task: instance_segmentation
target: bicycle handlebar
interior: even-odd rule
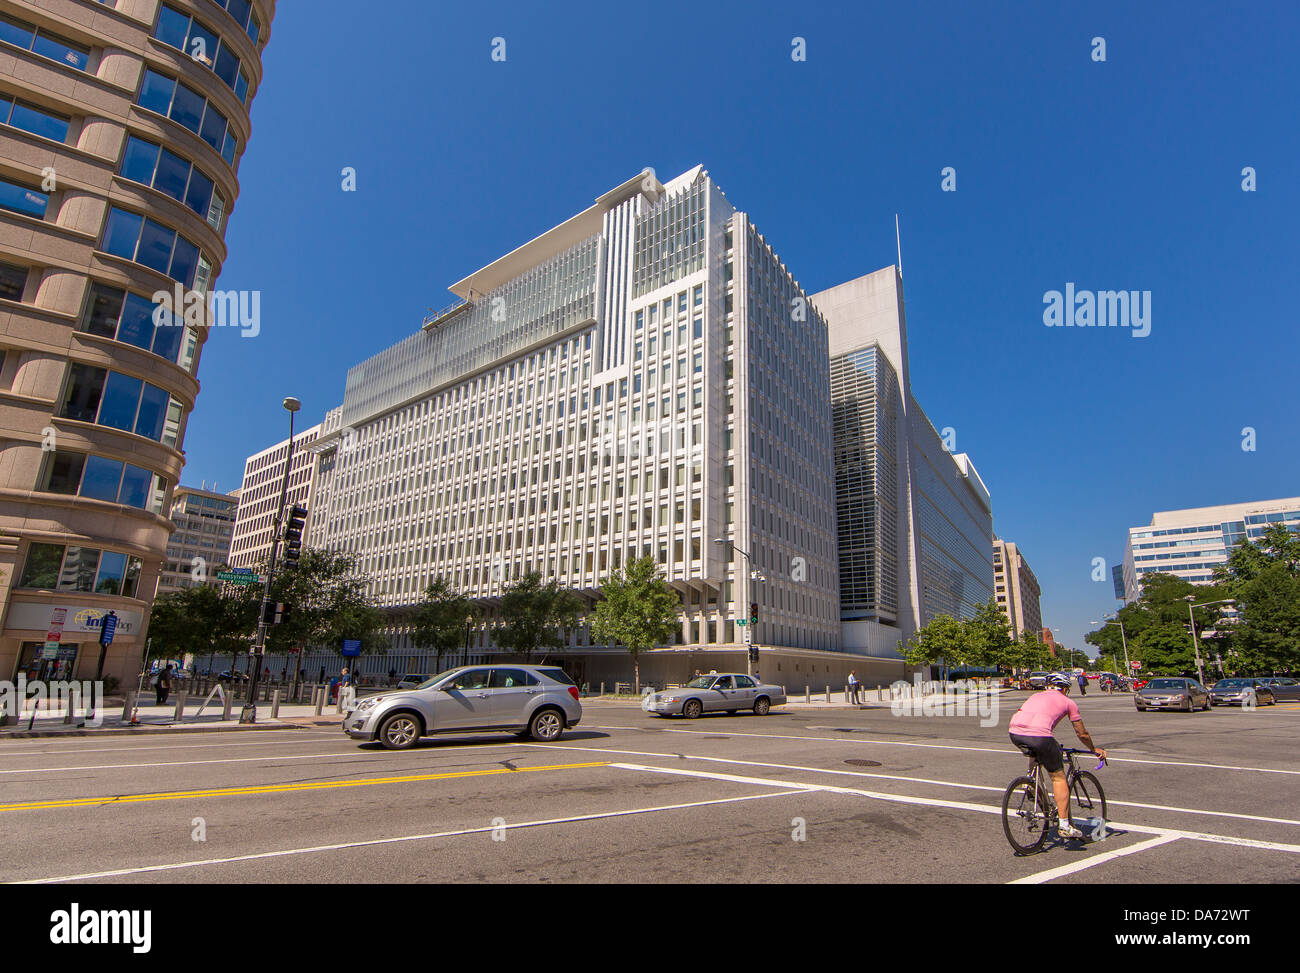
[[[1076,754],[1087,754],[1096,755],[1096,750],[1086,750],[1074,748],[1062,747],[1062,753],[1067,754],[1072,756]],[[1102,757],[1096,769],[1101,769],[1107,765],[1107,761]]]

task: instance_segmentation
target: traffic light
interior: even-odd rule
[[[279,624],[283,621],[288,612],[288,606],[284,603],[277,603],[267,602],[265,606],[263,617],[263,622],[267,625]]]
[[[284,530],[284,557],[285,567],[297,567],[301,551],[302,534],[308,512],[306,507],[294,504],[290,509]]]
[[[758,624],[758,603],[755,601],[751,602],[750,619],[751,624]]]

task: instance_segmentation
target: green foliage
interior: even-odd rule
[[[1121,609],[1116,618],[1123,623],[1128,645],[1129,661],[1141,661],[1146,672],[1179,672],[1195,670],[1195,656],[1189,624],[1189,597],[1198,603],[1218,601],[1228,596],[1221,586],[1196,585],[1172,575],[1157,573],[1144,576],[1140,600]],[[1119,625],[1105,624],[1085,637],[1088,643],[1098,647],[1103,655],[1124,659],[1124,653]],[[1198,634],[1213,627],[1222,614],[1222,604],[1195,608],[1193,613]],[[1202,659],[1207,654],[1202,646]]]
[[[942,663],[947,668],[967,666],[1006,668],[1015,667],[1025,651],[1024,646],[1012,640],[1008,620],[994,599],[990,599],[987,603],[980,605],[971,620],[959,621],[947,615],[936,616],[931,622],[919,630],[901,648],[908,665],[920,666]]]
[[[436,655],[435,671],[441,671],[441,661],[444,654],[456,652],[463,644],[468,617],[477,617],[478,612],[471,600],[454,588],[446,578],[438,575],[425,589],[422,600],[415,607],[411,617],[412,638],[415,645],[432,649]]]
[[[1268,526],[1259,542],[1243,540],[1230,553],[1226,564],[1215,570],[1216,581],[1236,602],[1240,617],[1236,625],[1223,627],[1227,633],[1221,650],[1235,652],[1234,667],[1237,672],[1265,673],[1300,669],[1300,535],[1280,523]]]
[[[505,589],[502,597],[501,612],[504,622],[494,633],[494,641],[498,646],[520,654],[527,662],[533,653],[545,647],[560,648],[564,643],[564,630],[575,627],[582,604],[581,599],[566,589],[561,588],[555,579],[544,583],[539,572],[529,572]]]
[[[639,691],[639,653],[659,645],[671,642],[677,629],[677,615],[681,599],[665,582],[652,558],[644,557],[630,562],[624,571],[614,571],[602,584],[602,598],[595,607],[592,620],[592,635],[596,641],[624,645],[634,660],[634,688]]]

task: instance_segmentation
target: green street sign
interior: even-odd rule
[[[258,575],[254,574],[227,572],[220,572],[217,576],[218,580],[238,584],[249,584],[258,583],[262,580]]]
[[[748,623],[748,619],[736,619],[736,624],[740,626],[744,626]]]

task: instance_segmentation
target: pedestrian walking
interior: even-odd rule
[[[1086,696],[1087,684],[1087,678],[1085,673],[1080,672],[1077,677],[1078,684],[1081,692],[1081,696]]]
[[[164,669],[160,671],[155,682],[156,698],[156,705],[162,706],[166,704],[169,693],[171,689],[172,667],[170,663]]]
[[[850,696],[850,700],[853,705],[860,705],[859,695],[860,689],[860,684],[856,674],[855,670],[851,670],[848,676],[848,684]]]
[[[396,683],[397,672],[395,668],[390,668],[388,675],[388,683],[390,687],[395,685]]]

